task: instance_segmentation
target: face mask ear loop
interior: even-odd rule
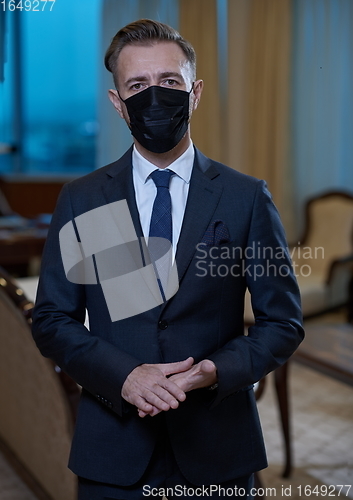
[[[189,96],[190,96],[194,89],[194,86],[195,80],[192,84],[191,91],[190,89]],[[188,123],[189,125],[191,118],[190,113],[189,111]]]
[[[121,95],[120,94],[118,89],[117,88],[117,92],[120,99],[124,104],[126,100],[122,99]]]

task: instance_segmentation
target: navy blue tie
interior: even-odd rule
[[[157,194],[153,206],[150,225],[149,237],[163,238],[172,242],[172,227],[171,198],[169,188],[170,179],[174,172],[167,170],[156,170],[150,174],[157,188]],[[170,253],[165,253],[164,245],[158,240],[149,240],[149,249],[151,258],[156,272],[157,280],[163,300],[166,301],[165,288],[167,284],[171,264]]]
[[[169,170],[156,170],[150,174],[157,188],[157,194],[154,203],[151,218],[149,236],[152,237],[159,237],[167,239],[172,243],[172,225],[171,202],[171,198],[169,190],[170,177],[175,173]]]

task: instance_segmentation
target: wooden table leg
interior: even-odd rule
[[[255,472],[254,477],[254,488],[256,488],[257,493],[253,496],[254,500],[257,499],[262,500],[266,500],[266,499],[265,495],[261,495],[257,492],[260,492],[260,487],[262,492],[263,489],[264,491],[263,485],[258,472]]]
[[[288,382],[288,360],[286,363],[274,371],[274,375],[276,394],[278,402],[285,445],[285,466],[281,477],[287,478],[290,476],[292,468],[292,458],[291,445],[290,428],[289,405]]]

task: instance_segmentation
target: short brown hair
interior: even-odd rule
[[[169,41],[177,43],[184,53],[191,66],[193,73],[193,79],[196,79],[196,54],[191,44],[180,35],[178,31],[168,25],[149,19],[142,19],[127,25],[123,28],[119,30],[112,40],[110,45],[106,52],[104,62],[107,69],[113,74],[115,84],[117,88],[117,79],[116,70],[118,57],[124,46],[134,43],[148,45],[160,41]]]

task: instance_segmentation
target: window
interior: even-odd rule
[[[101,15],[101,0],[88,0],[78,2],[70,0],[41,1],[37,12],[18,9],[12,13],[9,9],[5,12],[5,26],[4,51],[5,55],[4,72],[5,80],[0,83],[0,143],[20,148],[20,153],[0,154],[0,172],[48,173],[82,174],[95,168],[96,140],[98,131],[97,116],[98,75]],[[3,146],[1,151],[5,152],[7,148]],[[22,5],[18,0],[15,4]]]

